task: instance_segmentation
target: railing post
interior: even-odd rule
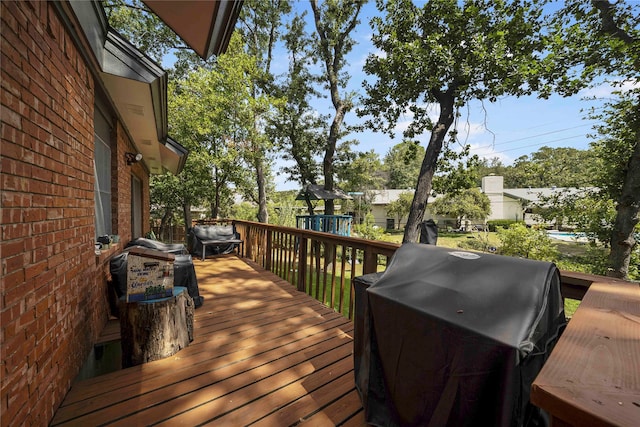
[[[266,230],[266,246],[265,251],[266,249],[265,258],[265,269],[272,271],[271,269],[272,265],[272,249],[273,235],[273,231],[271,230]]]
[[[306,281],[307,259],[307,238],[303,237],[300,237],[298,252],[298,272],[297,289],[300,291],[305,292],[306,288]]]
[[[371,248],[367,247],[364,251],[363,268],[363,274],[375,273],[377,270],[377,254]]]
[[[253,260],[253,249],[252,234],[253,227],[250,225],[246,225],[245,228],[245,232],[246,236],[245,239],[246,241],[244,246],[245,253],[247,258]]]

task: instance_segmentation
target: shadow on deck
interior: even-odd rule
[[[352,348],[353,323],[295,288],[275,275],[230,254],[203,261],[194,260],[200,291],[205,303],[195,311],[195,338],[191,345],[169,358],[75,382],[52,420],[51,425],[195,425],[208,424],[236,426],[249,425],[281,426],[303,424],[316,426],[333,425],[365,425],[363,410],[354,385]]]

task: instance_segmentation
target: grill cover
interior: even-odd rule
[[[396,252],[384,274],[362,276],[354,280],[356,307],[354,354],[356,385],[364,406],[367,423],[379,426],[413,425],[420,426],[465,426],[469,425],[513,426],[546,424],[544,414],[528,402],[531,384],[547,358],[565,323],[558,271],[554,264],[489,254],[460,251],[427,245],[405,244]]]

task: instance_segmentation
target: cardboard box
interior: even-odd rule
[[[175,255],[151,249],[143,248],[134,248],[129,251],[127,262],[127,288],[126,301],[130,302],[143,301],[169,297],[173,295],[174,274],[174,265]]]

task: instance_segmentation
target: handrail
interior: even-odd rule
[[[383,268],[400,245],[393,243],[376,241],[309,230],[293,228],[248,221],[234,220],[233,223],[245,242],[241,256],[248,258],[296,286],[298,290],[305,292],[349,318],[353,320],[355,300],[351,283],[352,277],[375,272]]]
[[[395,243],[369,240],[360,238],[241,220],[232,220],[245,242],[241,256],[248,258],[296,286],[298,290],[305,292],[349,318],[353,320],[354,298],[351,279],[359,275],[383,271],[388,261],[401,245]],[[593,282],[611,281],[607,277],[561,270],[561,291],[564,298],[581,300]]]

